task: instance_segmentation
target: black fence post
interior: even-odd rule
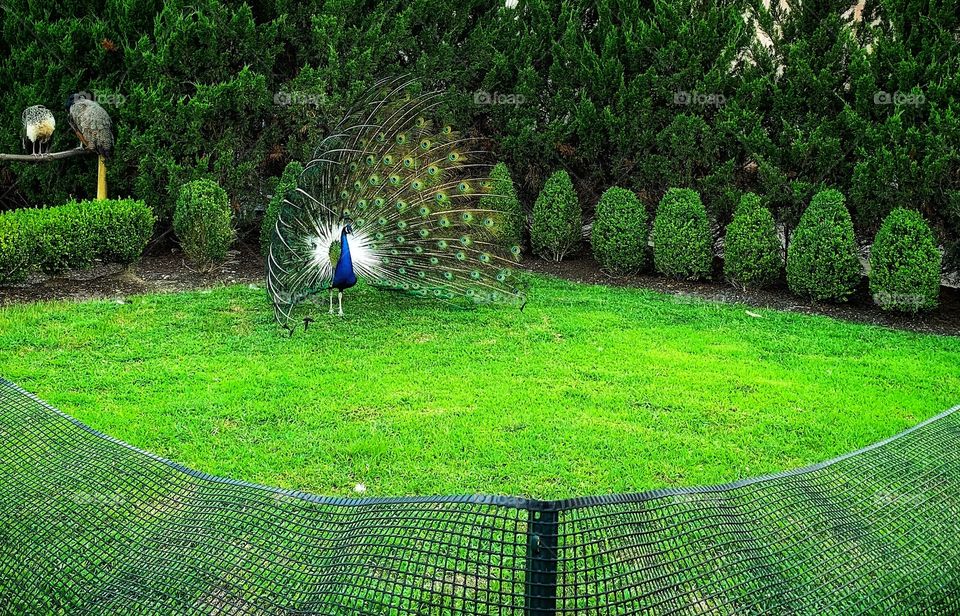
[[[526,571],[525,594],[525,616],[551,616],[556,613],[557,593],[558,531],[558,510],[551,508],[551,503],[543,502],[532,502],[528,511]]]

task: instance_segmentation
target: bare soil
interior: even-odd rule
[[[722,280],[693,282],[674,280],[647,274],[614,277],[603,271],[587,250],[555,263],[528,256],[522,265],[530,271],[551,275],[581,283],[644,288],[675,295],[749,306],[828,316],[849,321],[872,324],[915,332],[960,335],[960,289],[942,287],[939,307],[932,311],[914,316],[881,311],[872,301],[865,281],[848,303],[836,304],[808,301],[790,294],[783,283],[766,290],[745,290],[736,288]],[[238,247],[230,252],[226,262],[206,273],[195,270],[177,248],[168,246],[150,252],[133,268],[127,269],[114,265],[97,264],[89,270],[48,277],[36,275],[24,283],[0,287],[0,305],[55,300],[81,301],[91,299],[118,298],[135,294],[185,291],[235,284],[263,283],[263,260],[255,244],[240,243]]]

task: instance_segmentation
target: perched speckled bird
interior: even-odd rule
[[[97,200],[103,200],[107,198],[106,168],[105,162],[110,156],[114,143],[111,120],[108,113],[97,103],[80,94],[72,94],[66,103],[69,124],[81,142],[83,148],[98,153],[98,171]]]
[[[95,150],[102,159],[109,159],[114,143],[111,120],[108,113],[97,103],[80,94],[74,94],[67,100],[66,107],[69,123],[86,150]]]
[[[279,322],[292,329],[294,308],[313,294],[330,292],[330,313],[334,313],[333,292],[342,300],[343,292],[362,278],[373,286],[403,291],[416,296],[452,300],[461,298],[467,301],[525,303],[525,291],[516,267],[521,247],[508,244],[500,229],[505,215],[486,197],[493,196],[486,150],[475,140],[463,136],[448,126],[437,127],[426,117],[440,104],[442,92],[415,93],[416,82],[392,79],[379,82],[321,143],[293,189],[284,196],[267,259],[267,286]]]
[[[31,143],[30,152],[34,156],[45,154],[44,149],[49,145],[56,126],[55,118],[50,110],[41,105],[34,105],[25,109],[22,114],[23,130],[22,141],[24,150],[27,151],[27,141]]]

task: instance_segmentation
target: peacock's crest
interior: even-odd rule
[[[447,299],[462,298],[478,302],[523,302],[525,297],[515,266],[520,256],[520,246],[505,246],[500,236],[500,222],[507,214],[492,207],[492,183],[487,176],[492,166],[487,152],[473,139],[465,137],[448,125],[436,125],[429,117],[439,103],[440,92],[411,94],[417,84],[400,78],[379,82],[316,149],[316,153],[282,203],[267,259],[267,286],[279,321],[290,327],[294,307],[312,295],[331,288],[345,232],[354,273],[373,285],[405,291],[420,296]]]

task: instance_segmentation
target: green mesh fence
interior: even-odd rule
[[[882,443],[832,461],[792,472],[720,486],[546,502],[499,496],[372,499],[323,498],[209,476],[166,461],[91,430],[6,381],[0,380],[0,614],[555,614],[960,614],[960,415],[954,409]]]

